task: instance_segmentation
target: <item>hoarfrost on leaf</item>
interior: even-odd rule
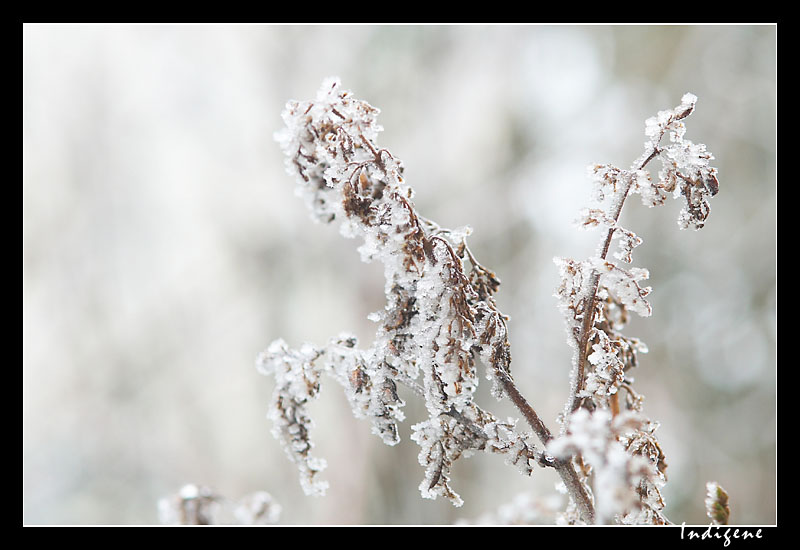
[[[341,235],[363,241],[357,248],[363,262],[380,261],[384,267],[386,306],[368,317],[378,325],[374,342],[366,349],[358,348],[355,338],[343,334],[325,347],[294,351],[279,340],[264,353],[258,370],[276,378],[276,395],[270,415],[276,425],[273,430],[301,471],[301,481],[309,492],[319,494],[325,490],[315,477],[322,463],[307,454],[312,446],[307,434],[311,425],[303,407],[315,396],[319,373],[326,372],[342,385],[355,417],[371,420],[373,432],[391,446],[399,441],[397,425],[404,417],[396,385],[403,384],[424,398],[430,418],[416,425],[412,439],[421,446],[420,459],[427,471],[421,488],[425,497],[444,496],[459,505],[460,499],[449,485],[449,466],[458,458],[480,449],[505,454],[509,462],[529,474],[532,445],[509,424],[500,423],[472,402],[479,382],[477,362],[484,361],[495,397],[503,396],[501,380],[510,380],[510,357],[505,316],[498,311],[492,295],[500,283],[495,274],[477,262],[466,244],[472,228],[445,229],[418,214],[412,202],[414,194],[403,178],[403,163],[387,150],[379,148],[374,141],[382,129],[375,121],[379,110],[342,89],[338,78],[327,78],[313,101],[289,101],[282,115],[286,127],[275,135],[286,157],[286,167],[316,222],[339,222]]]
[[[623,269],[609,261],[598,258],[592,258],[592,266],[600,275],[600,284],[630,310],[636,312],[641,316],[646,317],[652,315],[652,309],[645,297],[652,291],[651,287],[640,287],[639,282],[649,278],[648,270],[640,268]]]
[[[591,469],[594,480],[595,507],[599,523],[633,523],[642,521],[643,517],[647,517],[647,523],[662,523],[660,495],[643,502],[639,495],[652,487],[654,496],[663,479],[655,464],[640,454],[629,452],[624,443],[633,434],[638,433],[646,421],[638,415],[631,413],[620,414],[615,417],[608,410],[598,409],[591,413],[585,409],[580,409],[570,416],[566,434],[554,439],[548,446],[548,451],[564,460],[578,454]]]
[[[650,277],[646,268],[624,267],[609,260],[609,254],[620,262],[633,263],[633,250],[643,242],[638,236],[618,224],[622,208],[629,195],[639,194],[644,205],[652,207],[664,204],[669,194],[684,201],[678,222],[681,228],[701,228],[709,213],[708,199],[719,192],[717,170],[709,165],[713,158],[704,145],[687,141],[684,121],[694,110],[698,98],[687,92],[677,107],[659,112],[645,121],[645,149],[628,170],[607,164],[594,164],[587,169],[591,184],[591,207],[580,210],[579,227],[599,228],[603,233],[593,257],[580,261],[569,258],[555,258],[562,280],[555,293],[565,320],[568,342],[573,349],[570,398],[561,417],[562,429],[560,442],[548,447],[555,452],[573,452],[582,465],[588,463],[589,471],[583,470],[586,481],[591,477],[600,502],[596,503],[599,518],[624,523],[666,523],[660,489],[665,481],[666,462],[654,434],[657,425],[641,416],[630,433],[622,433],[613,425],[632,414],[641,415],[643,399],[632,387],[631,369],[638,365],[637,355],[648,351],[643,342],[620,334],[632,311],[644,317],[652,313],[647,297],[652,290],[640,283]],[[656,158],[662,163],[655,180],[646,168]],[[564,520],[570,522],[578,518],[573,509],[564,514]],[[637,471],[640,480],[634,493],[630,483]],[[614,239],[618,241],[616,249],[610,248]],[[669,144],[661,144],[668,135]]]
[[[614,257],[621,261],[628,263],[633,262],[632,257],[633,249],[642,243],[642,239],[632,232],[618,226],[614,230],[614,237],[619,238],[618,249],[614,254]]]
[[[314,446],[310,438],[310,431],[314,423],[308,414],[307,405],[318,396],[320,371],[314,362],[320,356],[320,351],[309,345],[302,346],[300,350],[291,350],[283,340],[276,340],[258,357],[257,364],[260,372],[273,375],[276,381],[272,402],[268,415],[273,423],[272,433],[282,444],[287,456],[298,466],[301,486],[307,495],[321,496],[325,494],[329,483],[317,479],[317,474],[326,468],[325,460],[311,455],[311,450]]]
[[[694,111],[697,98],[694,94],[688,93],[683,96],[681,105],[671,110],[658,112],[658,116],[647,119],[645,133],[650,138],[645,144],[645,151],[634,165],[640,170],[651,158],[658,157],[662,165],[658,182],[641,194],[646,204],[654,205],[663,203],[662,196],[663,192],[672,193],[674,197],[683,200],[684,206],[679,215],[678,224],[681,229],[693,228],[698,229],[702,228],[710,211],[708,200],[719,192],[719,184],[716,168],[710,166],[710,161],[714,158],[704,144],[696,144],[684,138],[686,130],[683,120]],[[670,143],[662,147],[659,142],[668,134]]]

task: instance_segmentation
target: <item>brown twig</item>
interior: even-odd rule
[[[593,504],[571,461],[572,460],[546,459],[555,469],[564,483],[570,496],[577,505],[584,521],[589,524],[595,524],[595,514]],[[544,446],[553,438],[552,434],[529,403],[519,391],[510,375],[504,372],[498,374],[504,389],[513,403],[524,417]]]

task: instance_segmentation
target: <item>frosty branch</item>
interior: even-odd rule
[[[598,186],[596,199],[602,204],[609,194],[605,209],[597,208],[584,211],[583,227],[604,225],[608,228],[600,246],[598,258],[602,263],[606,260],[612,239],[619,234],[621,241],[617,258],[630,264],[632,249],[642,243],[641,239],[618,225],[623,205],[631,192],[640,193],[643,203],[651,207],[663,204],[666,197],[665,192],[673,192],[687,201],[678,221],[682,229],[689,227],[702,228],[709,212],[706,196],[718,193],[716,170],[707,164],[711,157],[702,144],[695,145],[683,138],[685,127],[681,121],[693,112],[697,98],[690,93],[683,97],[681,105],[670,111],[663,111],[646,122],[646,133],[650,139],[645,145],[645,151],[628,172],[611,166],[597,165],[590,169]],[[568,413],[576,410],[581,403],[580,391],[584,385],[587,359],[590,349],[589,342],[596,317],[597,294],[602,270],[592,269],[586,292],[580,299],[587,314],[579,313],[582,318],[575,345],[577,351],[576,370]],[[655,158],[660,158],[663,167],[657,183],[653,183],[644,168]],[[667,131],[671,131],[672,144],[662,148],[661,142]],[[648,292],[637,286],[648,315],[650,310],[644,298]],[[637,305],[635,297],[631,305]]]
[[[274,434],[299,470],[301,486],[308,495],[323,495],[328,483],[319,478],[326,461],[313,455],[308,404],[317,397],[323,372],[343,386],[355,417],[370,420],[373,432],[389,446],[399,443],[398,425],[405,417],[397,385],[408,387],[425,402],[429,418],[412,426],[411,439],[421,447],[418,458],[426,473],[418,488],[424,498],[445,497],[458,507],[463,501],[450,485],[452,463],[477,451],[497,453],[527,476],[536,464],[556,469],[571,500],[560,520],[568,523],[623,522],[665,523],[658,485],[663,482],[664,459],[653,433],[657,425],[641,415],[641,399],[632,388],[626,372],[636,364],[636,352],[646,351],[642,343],[619,333],[629,310],[648,316],[647,292],[637,282],[648,277],[645,269],[623,268],[607,259],[612,239],[620,239],[616,259],[628,262],[640,239],[617,224],[628,194],[639,193],[647,205],[662,204],[669,191],[686,201],[678,224],[700,228],[708,215],[706,196],[715,194],[719,184],[704,147],[685,140],[682,120],[694,110],[695,97],[688,93],[679,107],[647,121],[645,152],[630,171],[599,165],[593,168],[598,207],[584,211],[583,225],[607,230],[595,257],[581,262],[557,258],[563,281],[557,293],[574,350],[572,382],[560,436],[555,438],[513,381],[506,317],[497,308],[494,296],[501,282],[493,272],[479,263],[466,243],[471,228],[446,229],[420,215],[413,204],[413,190],[404,182],[402,161],[376,145],[378,110],[342,89],[338,79],[325,80],[314,101],[289,101],[282,115],[286,126],[277,136],[286,157],[286,165],[316,222],[339,222],[342,235],[363,240],[358,249],[364,262],[379,261],[384,267],[386,306],[369,317],[379,325],[372,345],[362,349],[353,335],[340,334],[323,347],[307,344],[295,350],[279,339],[258,357],[258,369],[276,380],[270,412]],[[538,448],[515,419],[499,420],[473,400],[479,382],[478,363],[482,363],[496,399],[510,398],[542,445]],[[657,157],[663,162],[657,183],[644,168]],[[622,388],[628,397],[621,409],[617,394]],[[669,132],[671,145],[659,145]],[[616,496],[605,500],[602,491]]]
[[[619,238],[619,246],[613,257],[621,262],[632,263],[632,250],[643,242],[635,234],[619,225],[620,214],[627,197],[638,192],[645,206],[654,207],[664,203],[668,192],[685,202],[678,219],[679,228],[702,228],[709,213],[708,198],[718,192],[717,170],[709,165],[712,156],[704,146],[684,139],[686,129],[683,120],[693,112],[697,98],[691,94],[685,94],[680,105],[647,120],[645,150],[629,171],[603,164],[590,167],[590,175],[595,184],[594,207],[583,210],[578,224],[585,228],[601,227],[606,230],[595,256],[580,262],[567,258],[555,258],[563,279],[556,293],[566,320],[569,343],[574,349],[570,398],[565,409],[562,436],[548,447],[556,456],[572,458],[587,486],[592,485],[598,522],[669,524],[663,513],[664,504],[660,489],[666,481],[666,460],[654,433],[659,425],[643,415],[643,398],[633,390],[630,372],[638,363],[637,354],[647,352],[646,345],[621,333],[631,311],[643,316],[651,315],[651,307],[646,298],[652,289],[638,285],[650,275],[642,268],[625,268],[607,259],[612,239]],[[655,182],[645,167],[657,157],[663,166]],[[626,400],[620,404],[619,390],[625,390]],[[668,133],[670,144],[662,146],[661,142]]]

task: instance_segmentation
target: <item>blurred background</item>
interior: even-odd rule
[[[708,524],[703,507],[706,481],[717,480],[730,493],[733,524],[776,523],[776,26],[443,26],[57,25],[31,24],[23,26],[23,522],[27,524],[158,524],[157,501],[189,483],[205,484],[231,500],[262,489],[282,505],[281,524],[448,524],[489,514],[518,497],[551,499],[558,476],[540,468],[524,479],[499,456],[481,455],[455,463],[452,485],[466,501],[462,508],[421,498],[417,487],[423,475],[408,426],[428,416],[419,400],[408,394],[401,444],[386,448],[365,423],[354,419],[340,387],[329,379],[313,407],[315,454],[327,459],[328,496],[304,497],[295,470],[272,435],[266,415],[274,383],[255,370],[255,357],[275,339],[322,344],[341,331],[354,332],[367,347],[376,327],[365,317],[384,306],[382,268],[360,262],[355,242],[341,238],[336,227],[314,224],[294,191],[274,135],[287,99],[313,99],[324,76],[339,75],[345,88],[382,110],[380,144],[404,161],[419,212],[446,227],[472,225],[471,249],[503,279],[497,301],[509,322],[515,381],[553,431],[567,397],[571,353],[553,293],[559,282],[553,256],[586,257],[594,251],[599,234],[577,230],[572,223],[590,198],[586,167],[597,162],[627,167],[643,152],[645,118],[677,105],[685,91],[700,97],[685,137],[709,146],[721,181],[706,227],[698,232],[677,229],[678,201],[652,210],[630,200],[621,223],[643,238],[633,263],[651,270],[653,316],[634,320],[625,332],[649,344],[635,377],[667,457],[666,515],[675,523]],[[491,397],[484,381],[477,401],[500,417],[517,416],[512,407]]]

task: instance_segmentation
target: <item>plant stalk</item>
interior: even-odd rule
[[[568,411],[573,412],[579,408],[581,400],[579,395],[585,381],[586,369],[586,363],[588,355],[589,336],[595,320],[595,305],[600,276],[599,272],[593,270],[589,281],[590,297],[586,302],[581,328],[578,339],[578,354],[576,380],[570,399]],[[621,214],[622,209],[632,186],[632,180],[628,179],[621,198],[612,216],[614,224],[608,231],[604,239],[600,257],[604,261],[607,257],[611,241]],[[660,153],[659,147],[655,147],[651,153],[635,170],[642,170],[654,158]]]
[[[558,473],[565,485],[570,496],[577,505],[584,521],[592,526],[595,522],[595,515],[593,503],[578,475],[571,460],[553,459],[551,464]],[[498,372],[497,374],[506,392],[511,400],[527,421],[545,448],[553,437],[550,431],[542,421],[533,408],[521,394],[510,376],[504,372]]]

